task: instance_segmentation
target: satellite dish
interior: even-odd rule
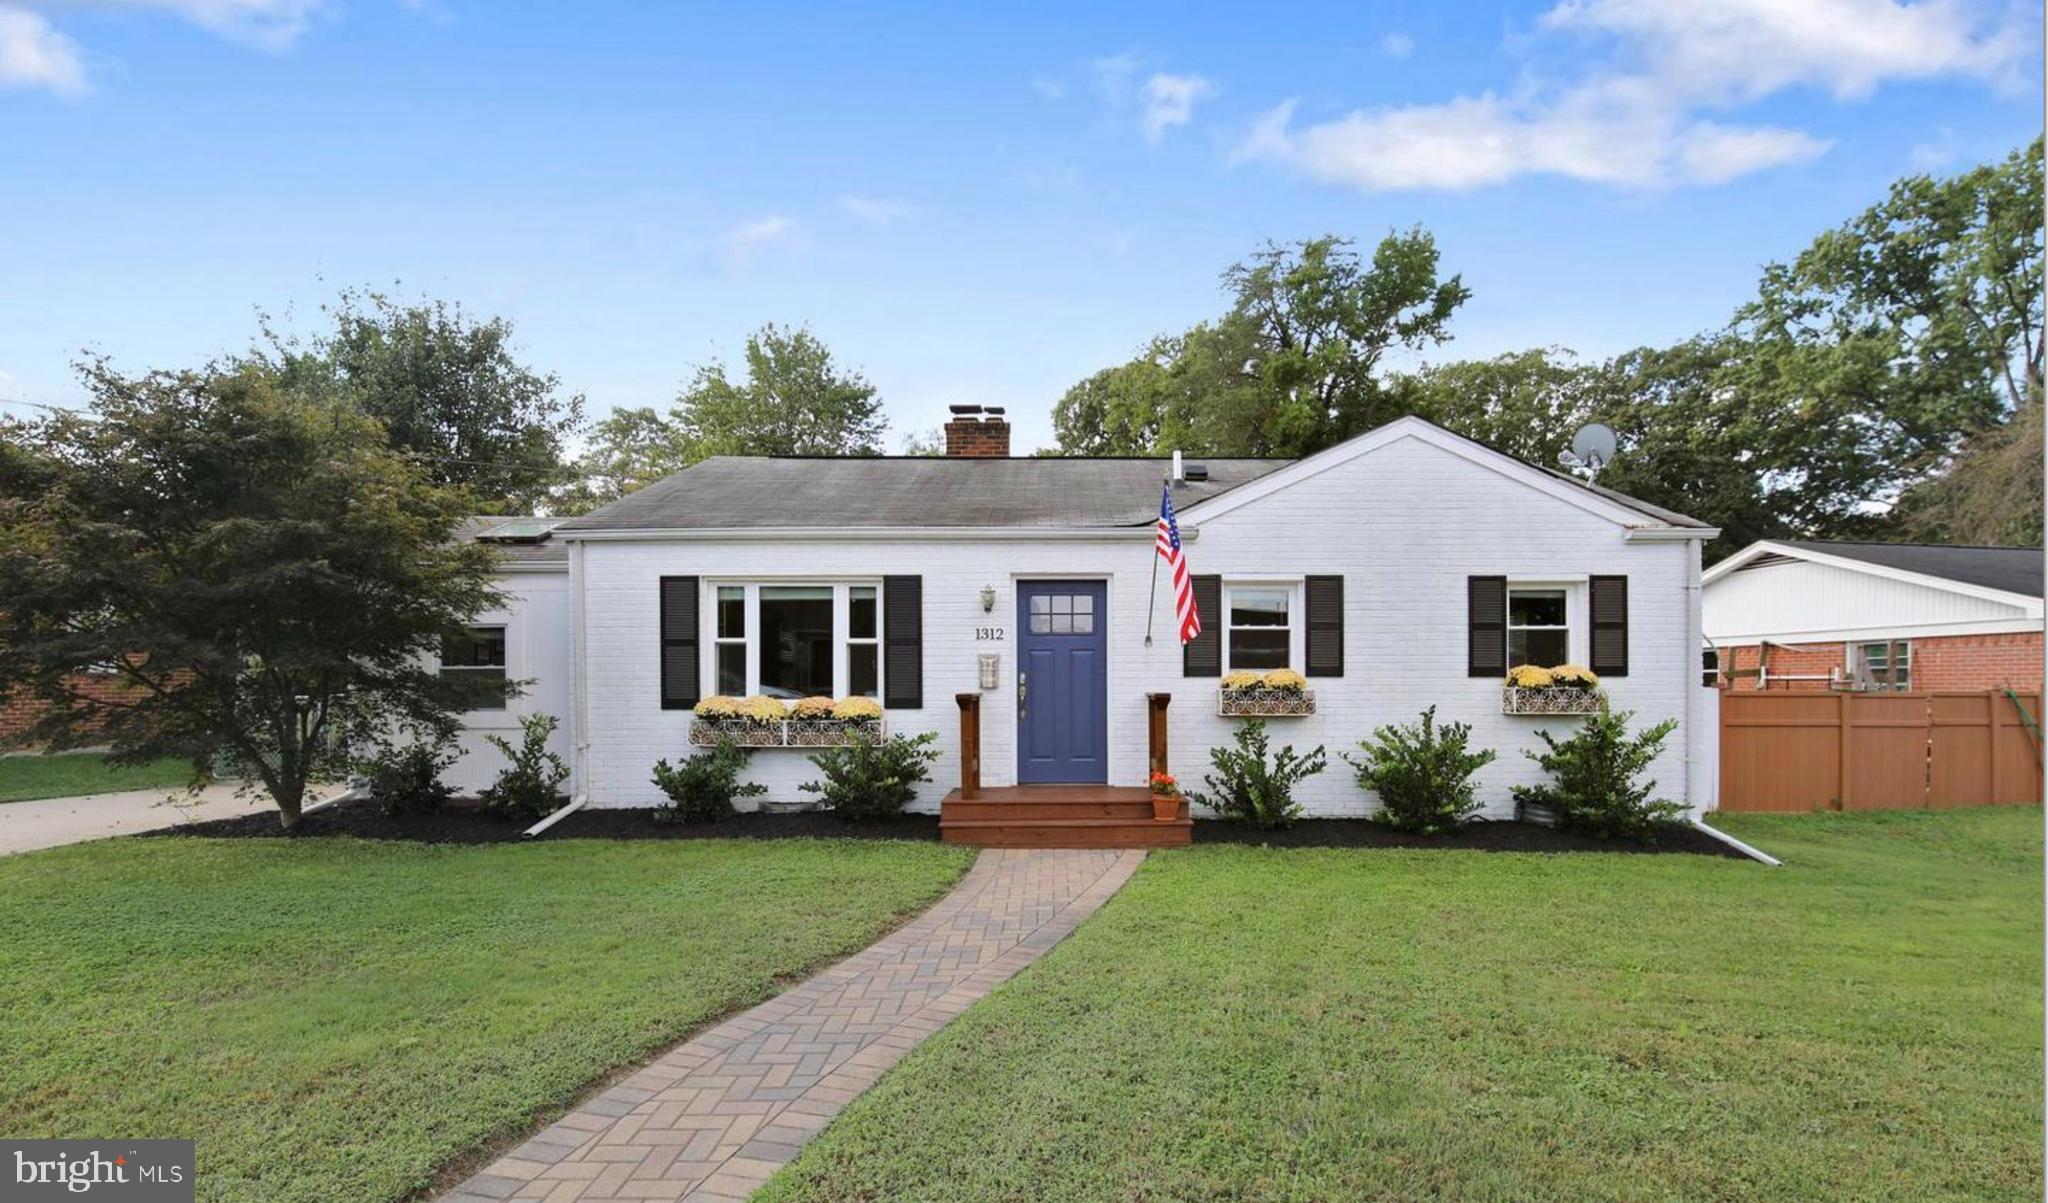
[[[1569,450],[1560,454],[1560,460],[1568,465],[1586,467],[1594,476],[1614,458],[1618,443],[1616,433],[1609,427],[1600,423],[1589,423],[1575,433]]]

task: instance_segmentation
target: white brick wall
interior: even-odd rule
[[[566,573],[518,573],[499,576],[497,583],[509,602],[504,609],[478,615],[475,625],[504,625],[507,633],[507,677],[529,682],[523,695],[508,700],[504,710],[470,712],[466,717],[458,743],[460,758],[445,776],[449,784],[463,793],[474,793],[488,786],[506,766],[506,759],[485,737],[496,734],[516,746],[520,740],[519,719],[529,713],[552,714],[560,723],[549,747],[566,761],[570,760],[571,691],[569,579]]]
[[[1573,720],[1504,717],[1497,680],[1466,677],[1465,577],[1472,573],[1580,583],[1590,573],[1626,573],[1630,579],[1630,676],[1608,682],[1615,703],[1647,721],[1683,716],[1686,691],[1697,687],[1697,637],[1688,619],[1687,567],[1696,543],[1627,543],[1622,526],[1419,438],[1404,438],[1204,522],[1187,547],[1194,572],[1249,577],[1345,576],[1346,676],[1313,679],[1319,714],[1269,722],[1276,744],[1327,745],[1333,764],[1301,794],[1313,814],[1365,814],[1373,805],[1339,757],[1380,724],[1410,720],[1434,702],[1440,719],[1472,722],[1476,743],[1501,753],[1479,780],[1488,815],[1510,815],[1509,786],[1541,777],[1521,751],[1539,745],[1538,728],[1568,729]],[[1141,784],[1145,775],[1146,692],[1169,691],[1172,768],[1198,789],[1211,744],[1228,741],[1236,723],[1216,716],[1216,681],[1184,677],[1165,586],[1155,606],[1154,646],[1143,647],[1152,554],[1149,530],[1127,539],[952,542],[587,542],[583,567],[588,627],[590,786],[593,806],[647,806],[661,800],[648,774],[656,759],[686,756],[688,715],[658,706],[658,577],[863,577],[918,572],[924,580],[924,708],[889,712],[892,731],[938,731],[944,755],[917,806],[930,811],[958,780],[956,692],[975,689],[977,653],[1002,654],[1002,685],[983,696],[983,781],[996,786],[1015,781],[1014,703],[1015,581],[1026,576],[1109,579],[1109,737],[1111,782]],[[776,798],[796,798],[815,771],[799,750],[765,750],[755,755],[752,774]],[[1655,768],[1663,796],[1682,801],[1687,793],[1682,731]],[[1003,643],[976,643],[972,632],[992,620],[1008,632]],[[985,584],[998,593],[993,615],[982,615],[978,595]],[[1575,655],[1585,658],[1583,604],[1576,612]]]

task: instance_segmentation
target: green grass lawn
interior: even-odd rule
[[[0,1048],[0,1132],[12,1137],[196,1137],[199,1198],[273,1203],[386,1203],[430,1183],[437,1168],[483,1142],[521,1134],[610,1068],[640,1059],[714,1017],[773,995],[787,979],[860,946],[943,894],[969,861],[960,849],[898,841],[571,842],[460,848],[329,839],[298,841],[125,838],[0,859]]]
[[[922,1046],[847,1111],[759,1196],[777,1201],[1278,1200],[2038,1200],[2042,1194],[2042,814],[2035,808],[1726,819],[1726,828],[1784,857],[1787,868],[1693,857],[1563,856],[1205,847],[1152,857],[1124,891],[1061,947]]]
[[[130,790],[156,789],[175,790],[184,787],[191,778],[191,765],[177,760],[160,760],[138,765],[109,765],[103,755],[91,753],[68,753],[53,755],[0,755],[0,803]]]

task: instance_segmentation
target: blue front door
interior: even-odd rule
[[[1018,594],[1018,682],[1019,782],[1024,783],[1107,783],[1106,663],[1106,583],[1098,581],[1033,581],[1020,583]]]

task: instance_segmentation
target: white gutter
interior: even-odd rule
[[[1624,536],[1626,542],[1681,542],[1695,540],[1703,542],[1718,537],[1721,532],[1718,528],[1696,527],[1633,527],[1628,529]]]
[[[1685,675],[1681,678],[1684,689],[1683,714],[1684,731],[1683,770],[1688,803],[1697,808],[1701,800],[1693,795],[1697,786],[1695,768],[1698,758],[1695,752],[1704,736],[1696,728],[1698,709],[1696,694],[1701,685],[1698,679],[1700,656],[1699,649],[1704,641],[1701,577],[1702,546],[1695,545],[1684,550],[1687,562],[1687,574],[1684,592],[1687,610],[1687,650],[1682,661]]]
[[[560,821],[584,807],[588,800],[588,795],[579,793],[575,795],[563,806],[548,815],[522,833],[523,838],[533,838],[542,834]]]
[[[1691,821],[1698,830],[1753,859],[1768,866],[1777,867],[1782,865],[1781,861],[1749,844],[1708,825],[1703,821],[1696,819]]]
[[[865,541],[981,543],[1003,541],[1154,541],[1157,527],[1149,523],[1135,526],[1099,527],[757,527],[613,529],[559,530],[554,536],[569,544],[600,541],[688,541],[711,542]],[[1197,537],[1197,527],[1181,526],[1183,541]]]

